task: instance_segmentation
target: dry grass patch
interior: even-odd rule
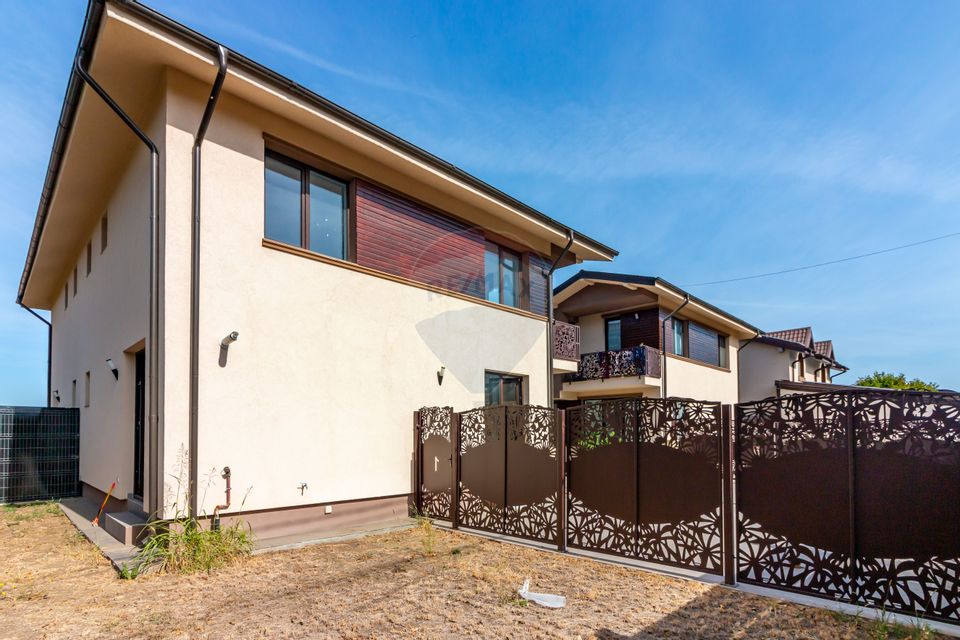
[[[646,573],[632,569],[446,531],[423,524],[413,529],[283,552],[245,557],[209,573],[146,575],[135,581],[120,580],[103,557],[86,555],[67,519],[45,508],[34,517],[0,509],[0,582],[23,584],[39,597],[0,598],[0,638],[360,638],[515,637],[554,638],[792,638],[862,639],[910,637],[911,631],[749,595],[721,587]],[[566,595],[568,606],[554,611],[519,601],[515,591],[527,576],[534,590]]]

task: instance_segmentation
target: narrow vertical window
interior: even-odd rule
[[[488,242],[486,246],[484,262],[486,299],[491,302],[500,303],[500,267],[499,246]]]
[[[105,213],[101,220],[100,231],[100,253],[102,254],[107,247],[108,241],[108,217],[106,213]]]
[[[64,290],[64,309],[65,311],[68,307],[69,303],[69,283],[65,283]]]
[[[673,341],[673,354],[684,356],[686,352],[685,341],[684,321],[677,318],[672,319]]]
[[[91,375],[88,370],[85,374],[84,402],[84,407],[90,407],[91,387]]]
[[[86,275],[89,276],[92,270],[92,242],[88,242],[86,249]]]
[[[78,408],[77,399],[77,379],[73,379],[71,386],[71,408]]]
[[[485,298],[489,301],[514,307],[521,308],[521,284],[522,260],[520,256],[492,242],[487,242],[484,257]]]
[[[502,250],[501,255],[502,279],[502,304],[514,307],[520,307],[520,289],[519,282],[522,262],[519,256],[506,250]]]
[[[345,231],[347,212],[347,185],[310,170],[309,201],[309,249],[314,252],[342,259],[346,258],[346,235]]]
[[[618,318],[606,320],[606,350],[611,351],[618,351],[622,349],[621,328],[621,320]]]
[[[720,367],[729,368],[728,337],[723,335],[718,335],[718,363]]]
[[[77,294],[78,288],[78,268],[79,267],[75,266],[73,272],[73,294],[74,298]]]
[[[297,168],[268,155],[265,161],[266,172],[265,177],[265,237],[295,246],[301,246],[302,232],[301,210],[302,206],[302,194],[301,171]]]

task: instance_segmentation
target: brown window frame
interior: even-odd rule
[[[485,242],[484,253],[484,300],[512,308],[529,309],[529,294],[524,275],[527,262],[523,253],[504,246],[487,238]],[[504,255],[515,258],[518,265],[514,287],[517,298],[517,304],[515,305],[504,302]],[[498,300],[490,300],[486,287],[486,252],[497,252],[498,276]]]
[[[355,205],[356,185],[354,176],[348,176],[337,170],[330,171],[327,164],[318,160],[305,161],[267,145],[264,152],[264,175],[266,175],[266,161],[268,157],[300,171],[300,243],[295,246],[314,254],[337,260],[356,262],[356,228]],[[343,223],[343,256],[333,256],[310,250],[310,172],[316,173],[345,186],[345,207]],[[267,213],[265,192],[264,199],[264,239],[271,239],[266,236],[266,219]],[[305,155],[297,152],[297,156]]]
[[[605,340],[604,345],[606,351],[618,351],[623,350],[623,344],[622,333],[623,325],[621,316],[614,316],[612,317],[604,318],[604,326]],[[611,321],[619,324],[620,328],[620,346],[616,349],[612,349],[610,343],[610,335],[609,330]]]
[[[518,391],[517,392],[518,399],[516,405],[523,405],[524,401],[524,389],[523,391],[524,376],[496,371],[486,370],[484,373],[484,391],[485,395],[484,402],[484,406],[500,406],[506,404],[503,401],[504,380],[516,381]],[[488,376],[496,376],[499,380],[498,393],[501,402],[496,405],[488,405],[486,395],[486,381]]]

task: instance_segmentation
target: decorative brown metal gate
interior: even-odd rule
[[[417,464],[417,508],[419,513],[430,517],[449,520],[452,516],[453,479],[452,458],[452,426],[454,414],[452,407],[425,407],[415,413],[414,417]]]
[[[533,406],[496,406],[477,409],[459,414],[459,525],[514,536],[556,543],[559,536],[558,486],[562,474],[558,411],[549,408]]]
[[[568,542],[571,547],[616,554],[647,561],[718,573],[722,573],[721,512],[721,412],[719,403],[674,399],[635,398],[582,405],[566,410],[569,454],[568,487]]]
[[[739,581],[763,585],[954,622],[960,621],[960,395],[905,392],[851,391],[825,394],[791,396],[738,405],[736,443]]]

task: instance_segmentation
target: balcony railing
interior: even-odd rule
[[[578,361],[576,360],[580,360],[580,326],[557,321],[554,321],[553,328],[553,353],[555,358]]]
[[[634,347],[617,351],[606,351],[583,354],[580,359],[577,373],[565,374],[564,381],[568,382],[630,376],[643,376],[660,377],[661,373],[660,355],[658,350],[645,346]]]

